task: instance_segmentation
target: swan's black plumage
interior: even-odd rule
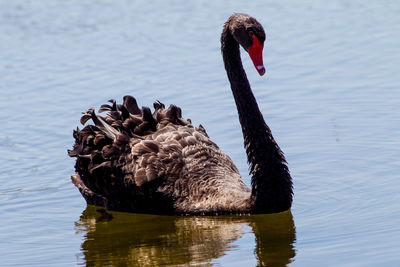
[[[292,180],[283,153],[275,141],[273,137],[270,129],[266,123],[259,109],[241,62],[239,46],[240,42],[246,50],[251,44],[251,39],[248,32],[253,31],[261,42],[265,42],[265,34],[261,25],[257,20],[244,14],[235,14],[228,19],[224,26],[223,32],[221,36],[221,48],[225,67],[231,86],[238,112],[244,138],[244,144],[246,151],[252,177],[252,195],[254,198],[253,210],[257,212],[269,213],[285,210],[291,207],[293,191],[292,190]]]
[[[221,49],[225,66],[237,108],[244,138],[244,143],[252,177],[252,190],[248,189],[243,182],[237,169],[230,158],[211,141],[202,126],[194,127],[189,120],[183,119],[181,109],[173,104],[167,108],[160,102],[154,102],[154,113],[147,107],[139,108],[135,99],[131,96],[125,96],[122,104],[117,104],[115,100],[109,100],[110,104],[102,105],[98,112],[108,112],[104,118],[91,109],[84,113],[81,119],[82,125],[91,119],[94,124],[85,126],[82,130],[76,129],[73,134],[75,141],[74,148],[68,152],[71,157],[76,157],[75,172],[72,176],[72,180],[88,203],[103,206],[113,210],[148,213],[179,214],[262,213],[280,212],[290,208],[292,201],[292,182],[284,156],[264,120],[252,92],[240,59],[239,44],[247,50],[253,45],[253,34],[262,44],[266,38],[261,23],[245,14],[233,14],[225,24],[221,37]]]

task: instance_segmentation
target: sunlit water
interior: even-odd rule
[[[93,266],[130,264],[140,266],[163,265],[248,266],[262,265],[325,266],[396,266],[400,259],[400,180],[400,89],[400,5],[394,2],[382,1],[342,1],[318,3],[313,1],[254,1],[241,3],[232,1],[3,1],[0,6],[0,266],[61,266],[86,265]],[[292,211],[281,214],[237,217],[178,217],[98,212],[95,207],[88,207],[70,181],[74,161],[65,152],[73,145],[72,129],[79,125],[80,112],[90,107],[97,107],[112,97],[121,100],[125,94],[134,95],[142,105],[151,105],[154,100],[176,104],[182,108],[184,117],[204,126],[211,137],[235,162],[249,186],[249,179],[239,123],[220,54],[219,37],[223,22],[234,12],[246,12],[257,18],[265,27],[267,34],[264,56],[268,74],[260,78],[245,53],[243,60],[255,94],[266,120],[286,155],[295,185],[295,197]]]

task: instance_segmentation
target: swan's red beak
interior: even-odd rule
[[[248,50],[249,55],[252,60],[255,67],[260,75],[261,76],[265,74],[265,68],[263,64],[263,60],[262,56],[263,46],[255,35],[252,36],[253,40],[253,44]]]

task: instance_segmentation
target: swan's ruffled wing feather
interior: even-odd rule
[[[77,158],[75,167],[76,171],[74,183],[79,189],[89,204],[99,205],[99,200],[104,199],[104,206],[119,210],[129,210],[134,211],[136,207],[143,206],[143,202],[158,201],[154,194],[163,194],[157,191],[158,186],[163,184],[166,179],[172,181],[178,178],[184,165],[184,161],[182,157],[182,148],[200,143],[218,148],[207,136],[203,127],[195,128],[189,122],[181,117],[181,108],[172,105],[166,110],[164,104],[158,102],[154,103],[155,110],[153,114],[147,106],[139,109],[134,98],[130,96],[125,96],[123,105],[117,105],[115,100],[109,100],[113,105],[103,105],[101,109],[108,112],[106,117],[99,116],[91,109],[84,113],[82,121],[86,123],[90,118],[95,125],[87,125],[82,130],[78,129],[74,131],[75,144],[73,150],[68,150],[69,156]],[[148,202],[145,206],[150,206]]]

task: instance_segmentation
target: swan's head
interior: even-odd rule
[[[255,67],[260,75],[263,75],[265,72],[265,68],[263,64],[263,59],[262,55],[264,43],[266,38],[264,30],[262,26],[255,18],[251,17],[246,14],[233,14],[230,19],[230,29],[232,34],[235,39],[249,54],[252,60]]]

